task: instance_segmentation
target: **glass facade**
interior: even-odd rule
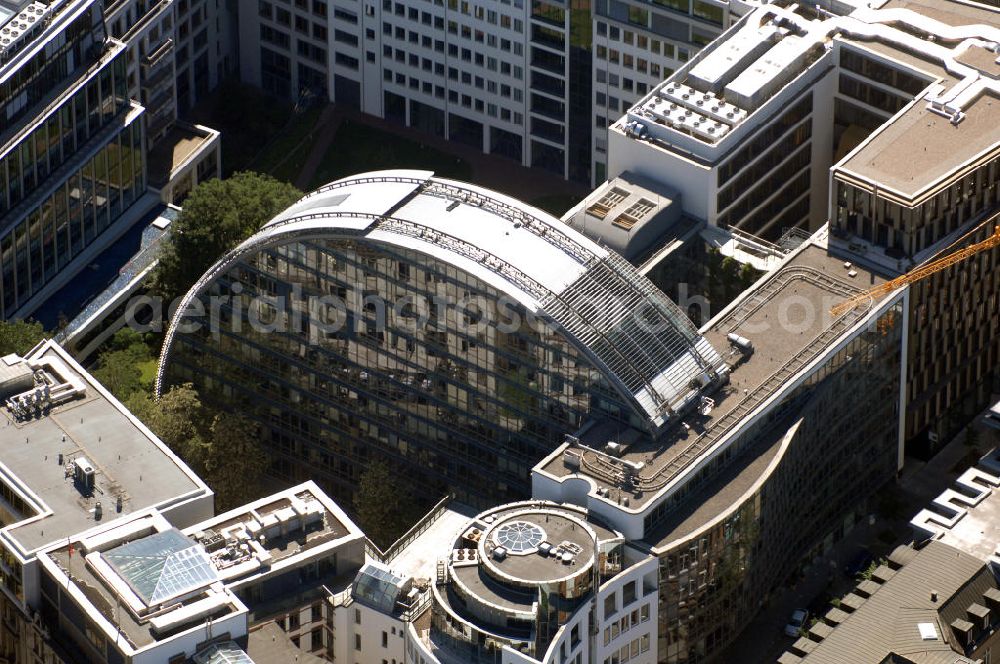
[[[791,566],[807,554],[820,554],[826,542],[842,535],[864,509],[864,501],[897,471],[901,343],[903,304],[891,305],[759,421],[741,433],[730,465],[750,467],[747,460],[772,453],[776,460],[770,473],[756,489],[728,508],[728,514],[711,527],[689,533],[657,532],[653,536],[671,544],[668,549],[652,548],[660,559],[659,660],[673,664],[700,662],[717,656],[751,619],[768,593],[792,572]],[[733,480],[724,477],[716,486],[708,486],[706,495],[692,496],[688,503],[709,499]],[[784,449],[780,449],[784,435],[797,424],[797,428]]]
[[[57,40],[52,40],[49,48],[41,50],[17,66],[17,70],[0,83],[0,117],[4,117],[7,123],[0,130],[0,137],[8,127],[15,127],[18,120],[37,110],[35,106],[76,72],[81,71],[95,61],[93,44],[102,44],[106,36],[100,4],[95,0],[90,0],[89,7],[67,25]],[[0,58],[0,67],[4,67],[23,49],[13,48],[7,50]],[[54,15],[50,20],[59,20],[58,14],[70,3],[65,3],[62,9],[56,9]]]
[[[10,317],[87,246],[105,231],[146,189],[142,119],[133,111],[126,90],[125,51],[118,45],[79,80],[0,150],[0,285],[3,295],[0,304],[0,317]]]
[[[207,401],[242,404],[268,435],[274,475],[289,482],[314,477],[342,499],[350,499],[361,472],[376,458],[390,465],[393,475],[423,499],[436,500],[450,487],[465,502],[492,504],[530,495],[529,469],[593,413],[641,427],[636,411],[610,388],[603,375],[563,334],[538,321],[519,304],[463,269],[409,249],[361,240],[328,240],[288,243],[245,257],[200,296],[206,311],[218,309],[218,329],[177,334],[167,372],[168,382],[192,381]],[[275,307],[262,313],[259,296],[274,298]],[[261,318],[277,322],[267,331],[253,321]]]

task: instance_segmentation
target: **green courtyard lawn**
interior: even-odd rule
[[[314,144],[314,140],[319,129],[317,125],[322,112],[322,108],[314,107],[293,115],[288,122],[263,148],[248,166],[248,170],[268,173],[277,179],[294,184],[306,161]]]
[[[246,170],[268,140],[286,126],[293,114],[292,104],[274,99],[258,89],[231,79],[223,82],[209,97],[192,110],[189,119],[197,123],[206,125],[221,132],[223,175],[227,177],[234,172]]]
[[[414,140],[401,137],[393,133],[345,119],[338,128],[334,139],[328,148],[322,162],[313,175],[308,188],[313,189],[327,183],[353,174],[386,169],[420,169],[434,171],[436,175],[466,181],[472,181],[472,166],[465,161]]]

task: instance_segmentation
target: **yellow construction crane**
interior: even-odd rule
[[[938,259],[920,266],[907,273],[892,280],[856,294],[849,299],[833,307],[830,312],[834,317],[838,317],[846,313],[867,300],[875,300],[901,287],[918,281],[958,263],[982,251],[1000,246],[1000,226],[997,226],[993,235],[981,242],[974,244]]]

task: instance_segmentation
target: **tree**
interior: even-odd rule
[[[360,476],[359,486],[354,498],[354,505],[360,527],[377,546],[383,549],[387,548],[413,524],[413,502],[405,492],[401,492],[399,482],[394,482],[386,463],[374,460]]]
[[[42,325],[35,321],[15,320],[13,321],[0,321],[0,357],[13,353],[22,356],[39,342],[48,337]]]
[[[98,357],[98,367],[92,375],[119,399],[124,402],[135,392],[148,390],[150,386],[143,383],[140,365],[152,361],[152,354],[142,334],[125,327],[118,331],[107,344],[107,348]]]
[[[92,372],[93,377],[97,380],[118,399],[123,401],[129,398],[133,393],[142,391],[141,372],[138,367],[133,354],[126,350],[106,352],[100,355],[98,368]]]
[[[207,474],[206,481],[216,494],[216,506],[218,511],[225,511],[244,503],[259,483],[270,462],[266,451],[259,441],[259,432],[256,424],[246,417],[237,413],[223,412],[215,416],[210,427],[210,442],[205,461]]]
[[[226,180],[212,179],[198,185],[186,199],[182,211],[172,224],[170,233],[162,248],[154,279],[154,290],[168,300],[182,296],[207,269],[227,251],[255,233],[261,226],[301,197],[302,193],[293,186],[261,173],[241,172]]]
[[[208,448],[204,433],[198,424],[205,421],[205,411],[198,395],[190,382],[173,387],[156,401],[146,392],[135,392],[124,404],[141,420],[169,447],[180,456],[198,473],[203,473],[206,463]]]

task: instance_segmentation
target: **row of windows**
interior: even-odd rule
[[[773,143],[766,152],[756,159],[751,166],[743,169],[735,178],[719,191],[717,198],[717,210],[721,211],[728,207],[731,203],[752,189],[756,183],[764,179],[793,152],[811,138],[812,123],[810,119],[806,119],[797,127],[780,140]]]
[[[615,65],[620,65],[628,69],[633,69],[642,73],[646,72],[648,63],[649,73],[655,77],[659,77],[660,66],[655,63],[649,63],[645,58],[636,58],[632,54],[598,44],[595,49],[596,59],[605,61]],[[689,50],[682,48],[677,48],[677,59],[683,62],[689,59]],[[672,45],[665,44],[673,51]],[[672,72],[669,68],[663,68],[667,71]]]
[[[466,47],[460,48],[455,44],[447,44],[447,54],[454,58],[458,58],[489,70],[513,77],[518,80],[523,80],[523,67],[504,60],[500,60],[492,56],[486,56],[481,52]],[[413,44],[420,43],[424,48],[431,49],[439,53],[445,53],[445,43],[441,40],[433,40],[428,36],[421,36],[414,32],[409,30],[408,41]],[[401,49],[395,49],[395,60],[402,62],[408,57],[411,63],[417,62],[417,54]],[[399,27],[395,27],[395,37],[401,41],[407,38],[406,31]],[[383,44],[383,55],[387,57],[393,57],[393,49],[389,44]],[[513,50],[515,55],[521,55],[523,51],[520,44],[515,44]],[[391,26],[385,22],[383,28],[385,35],[391,30]],[[424,62],[431,62],[425,58]]]
[[[650,637],[647,633],[625,645],[617,652],[604,660],[605,664],[624,664],[639,656],[642,653],[648,652],[650,648]]]
[[[321,65],[325,65],[327,61],[327,53],[326,49],[301,39],[296,39],[296,51],[298,55]],[[261,23],[260,28],[261,41],[286,50],[290,50],[290,38],[288,34],[274,29]],[[355,70],[359,67],[357,59],[347,56],[343,56],[338,53],[336,57],[337,63],[348,66]]]
[[[718,35],[714,27],[725,27],[726,11],[724,7],[695,0],[695,8],[693,12],[688,0],[680,0],[673,6],[663,5],[672,10],[683,12],[687,18],[679,19],[666,13],[651,12],[643,8],[617,0],[596,0],[595,11],[597,15],[650,31],[657,35],[681,42],[698,44],[706,43]],[[700,26],[702,21],[712,26]]]
[[[810,114],[812,107],[812,93],[810,92],[791,108],[783,113],[777,120],[760,129],[752,139],[743,141],[743,145],[724,163],[718,168],[718,186],[720,187],[736,174],[789,130],[797,125]]]
[[[478,6],[473,11],[469,11],[469,2],[463,2],[462,15],[473,16],[481,22],[522,33],[523,29],[523,20],[504,13]],[[432,25],[437,29],[444,29],[444,18],[425,11],[420,11],[414,7],[407,7],[398,1],[394,3],[390,0],[383,0],[383,11],[387,13],[391,11],[397,16],[405,17],[412,21],[421,23],[428,26]],[[459,24],[455,21],[448,21],[448,31],[457,35]],[[464,37],[474,29],[462,24],[461,29]]]
[[[1,316],[9,316],[35,294],[87,246],[112,225],[145,189],[141,123],[133,122],[38,205],[35,209],[0,238],[0,288],[3,294]]]
[[[597,36],[607,37],[612,42],[633,45],[642,50],[647,50],[652,54],[657,56],[661,55],[672,59],[680,57],[684,60],[689,58],[688,49],[676,46],[669,42],[651,38],[645,35],[628,30],[622,30],[614,25],[610,25],[602,21],[597,21]]]
[[[517,125],[523,125],[523,114],[492,102],[488,103],[482,99],[451,89],[446,91],[444,87],[429,81],[421,81],[415,77],[411,76],[385,68],[383,72],[383,81],[394,83],[439,99],[443,99],[447,96],[449,102],[462,106]],[[513,94],[515,101],[520,101],[522,97],[521,89],[512,89],[509,85],[504,84],[499,86],[501,96],[509,98]],[[486,81],[486,87],[488,91],[495,94],[498,87],[495,81]],[[483,78],[475,77],[476,87],[483,89]],[[463,73],[463,82],[467,82],[464,78],[469,74]]]
[[[321,22],[310,21],[304,16],[295,14],[294,19],[295,30],[299,33],[306,36],[312,35],[313,38],[326,41],[328,34],[326,25]],[[280,25],[286,27],[290,27],[291,23],[291,14],[285,10],[278,8],[274,8],[271,3],[264,0],[261,0],[259,7],[259,14],[261,18],[273,20]]]
[[[505,38],[499,38],[493,33],[488,34],[481,30],[473,30],[467,26],[462,26],[462,37],[468,40],[507,52],[519,56],[523,55],[523,44],[519,41],[515,41]],[[392,36],[401,41],[405,39],[414,44],[420,43],[426,48],[431,48],[432,42],[432,37],[428,35],[422,35],[416,31],[385,21],[382,24],[382,33],[386,36]],[[433,39],[434,50],[444,53],[444,40]],[[456,55],[458,46],[449,44],[449,50],[455,50],[451,54]],[[457,27],[454,31],[449,24],[449,33],[458,35]],[[369,29],[368,38],[373,40],[374,36]]]
[[[305,11],[311,9],[314,15],[325,18],[328,14],[328,9],[326,0],[312,0],[311,5],[309,0],[294,0],[294,6],[298,9]],[[292,4],[289,0],[272,0],[275,2],[289,6]],[[265,0],[260,0],[261,12],[265,4],[269,6],[273,3]],[[287,14],[288,11],[276,6],[275,11]]]
[[[605,83],[611,87],[619,87],[626,92],[636,92],[640,95],[644,95],[648,91],[649,85],[641,81],[634,81],[631,77],[621,76],[614,72],[606,72],[603,70],[596,70],[596,78],[598,83]]]

